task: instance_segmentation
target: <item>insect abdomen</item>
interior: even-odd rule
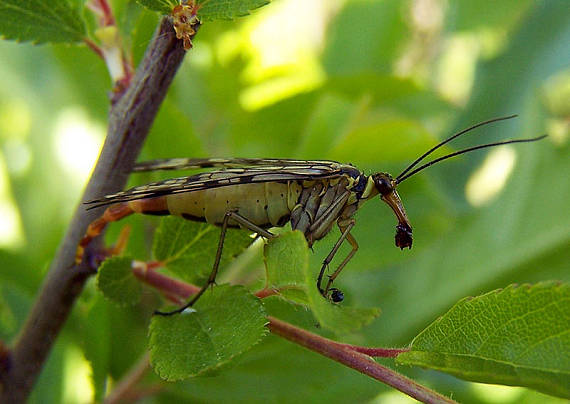
[[[167,195],[166,200],[169,213],[192,220],[202,220],[212,224],[221,224],[227,211],[232,210],[260,227],[282,226],[289,220],[290,212],[294,208],[302,187],[295,182],[283,183],[269,182],[271,183],[259,183],[237,184],[231,186],[214,188],[191,192]],[[230,225],[237,226],[237,223],[230,221]]]

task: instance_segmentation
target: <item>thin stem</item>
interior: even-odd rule
[[[109,26],[116,25],[115,19],[112,13],[112,10],[107,0],[90,0],[86,5],[86,7],[93,11],[100,19],[99,25],[104,26]]]
[[[85,37],[83,40],[88,47],[96,54],[102,59],[104,60],[104,57],[103,52],[99,46],[89,38]]]
[[[141,358],[129,371],[124,378],[121,379],[114,389],[105,399],[103,403],[106,404],[114,404],[123,403],[130,401],[130,397],[134,395],[139,395],[134,392],[136,384],[140,382],[149,369],[149,354],[145,353]]]
[[[348,344],[336,343],[338,346],[356,351],[369,356],[374,357],[384,357],[386,358],[391,357],[395,357],[402,353],[407,352],[411,349],[409,348],[380,348],[366,347]]]
[[[102,152],[82,199],[90,200],[122,189],[164,97],[185,54],[181,42],[176,39],[170,22],[164,17],[129,88],[111,108],[108,132]],[[74,266],[74,257],[77,246],[88,224],[101,214],[101,209],[86,211],[83,205],[79,205],[31,311],[11,350],[7,366],[0,370],[0,402],[19,403],[25,402],[51,349],[86,281],[95,272],[85,264],[78,267]],[[96,241],[89,248],[88,253],[99,246]]]
[[[302,329],[268,315],[269,322],[268,326],[271,332],[284,338],[321,354],[391,386],[410,396],[426,403],[456,403],[454,401],[433,391],[398,373],[373,361],[369,356],[388,357],[394,357],[408,349],[371,348],[339,343]],[[164,292],[168,286],[172,288],[166,291],[173,295],[187,298],[199,288],[170,278],[154,271],[146,271],[154,275],[145,281],[150,285],[156,286]],[[263,297],[271,295],[270,289],[263,289],[257,293]]]
[[[112,101],[120,99],[124,91],[128,88],[133,75],[133,68],[131,58],[123,46],[123,42],[113,14],[111,6],[107,0],[91,0],[87,2],[86,7],[91,10],[96,17],[99,28],[94,33],[100,42],[98,46],[88,38],[84,38],[84,42],[104,60],[115,86],[113,90],[114,94]]]
[[[386,384],[416,399],[425,403],[456,403],[453,400],[427,388],[404,376],[390,369],[379,364],[367,356],[352,349],[341,346],[333,341],[294,326],[270,316],[268,316],[269,326],[271,332],[299,345],[321,354]]]
[[[255,296],[261,299],[279,294],[279,290],[277,289],[271,288],[267,288],[267,287],[255,292]]]
[[[163,292],[173,300],[175,297],[179,297],[183,299],[189,298],[190,296],[199,292],[200,288],[197,286],[182,282],[162,274],[153,270],[153,266],[143,262],[135,261],[132,267],[135,276],[145,283]]]

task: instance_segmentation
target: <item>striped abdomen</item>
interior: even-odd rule
[[[286,183],[278,183],[274,182],[241,184],[201,190],[192,192],[167,195],[163,197],[166,203],[166,208],[170,214],[180,216],[190,220],[203,221],[213,224],[220,225],[223,221],[226,212],[233,211],[259,226],[264,228],[276,226],[282,226],[289,220],[291,212],[297,204],[302,188],[296,181],[290,181]],[[229,225],[237,226],[237,223],[230,221]]]

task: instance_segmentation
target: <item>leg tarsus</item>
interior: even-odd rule
[[[338,221],[337,223],[339,228],[341,232],[341,235],[335,244],[332,249],[324,260],[320,271],[317,280],[317,287],[320,293],[326,298],[328,298],[327,294],[329,289],[332,282],[330,279],[333,275],[336,277],[340,271],[337,269],[334,274],[329,276],[329,280],[325,289],[322,288],[322,282],[324,274],[330,263],[333,259],[345,239],[350,238],[349,241],[354,248],[353,242],[350,239],[351,239],[356,243],[356,242],[350,234],[350,230],[354,227],[355,223],[355,219],[350,219],[346,225],[341,225]],[[342,268],[354,254],[355,250],[349,258],[344,260],[339,267],[341,271]],[[358,249],[357,243],[355,248]]]
[[[326,296],[331,288],[332,284],[334,281],[350,260],[354,256],[358,249],[358,244],[352,235],[349,232],[346,237],[352,247],[352,249],[338,267],[334,273],[330,275],[324,292]]]

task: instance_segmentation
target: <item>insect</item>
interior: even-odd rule
[[[356,223],[354,215],[365,202],[377,196],[390,207],[397,219],[395,245],[402,249],[412,247],[412,227],[397,191],[398,185],[427,167],[453,157],[480,149],[512,143],[537,141],[545,137],[504,141],[480,145],[457,151],[418,166],[423,159],[448,142],[478,127],[497,121],[513,118],[515,115],[488,120],[472,126],[444,140],[419,157],[396,177],[382,171],[368,176],[352,165],[323,160],[259,159],[236,158],[232,159],[164,159],[135,164],[133,172],[199,168],[218,168],[218,170],[147,184],[88,202],[90,209],[110,205],[100,218],[91,223],[77,250],[76,263],[82,262],[84,249],[94,237],[100,234],[108,223],[117,221],[133,213],[156,215],[177,215],[189,220],[206,222],[222,227],[214,264],[207,282],[187,305],[166,314],[179,313],[194,303],[215,280],[228,227],[243,227],[265,238],[275,237],[270,228],[283,226],[290,221],[292,229],[303,232],[309,246],[326,236],[336,222],[341,235],[323,262],[317,280],[317,288],[325,298],[338,302],[344,298],[342,292],[331,285],[359,248],[351,232]],[[325,282],[325,272],[344,241],[349,243],[352,249]]]

